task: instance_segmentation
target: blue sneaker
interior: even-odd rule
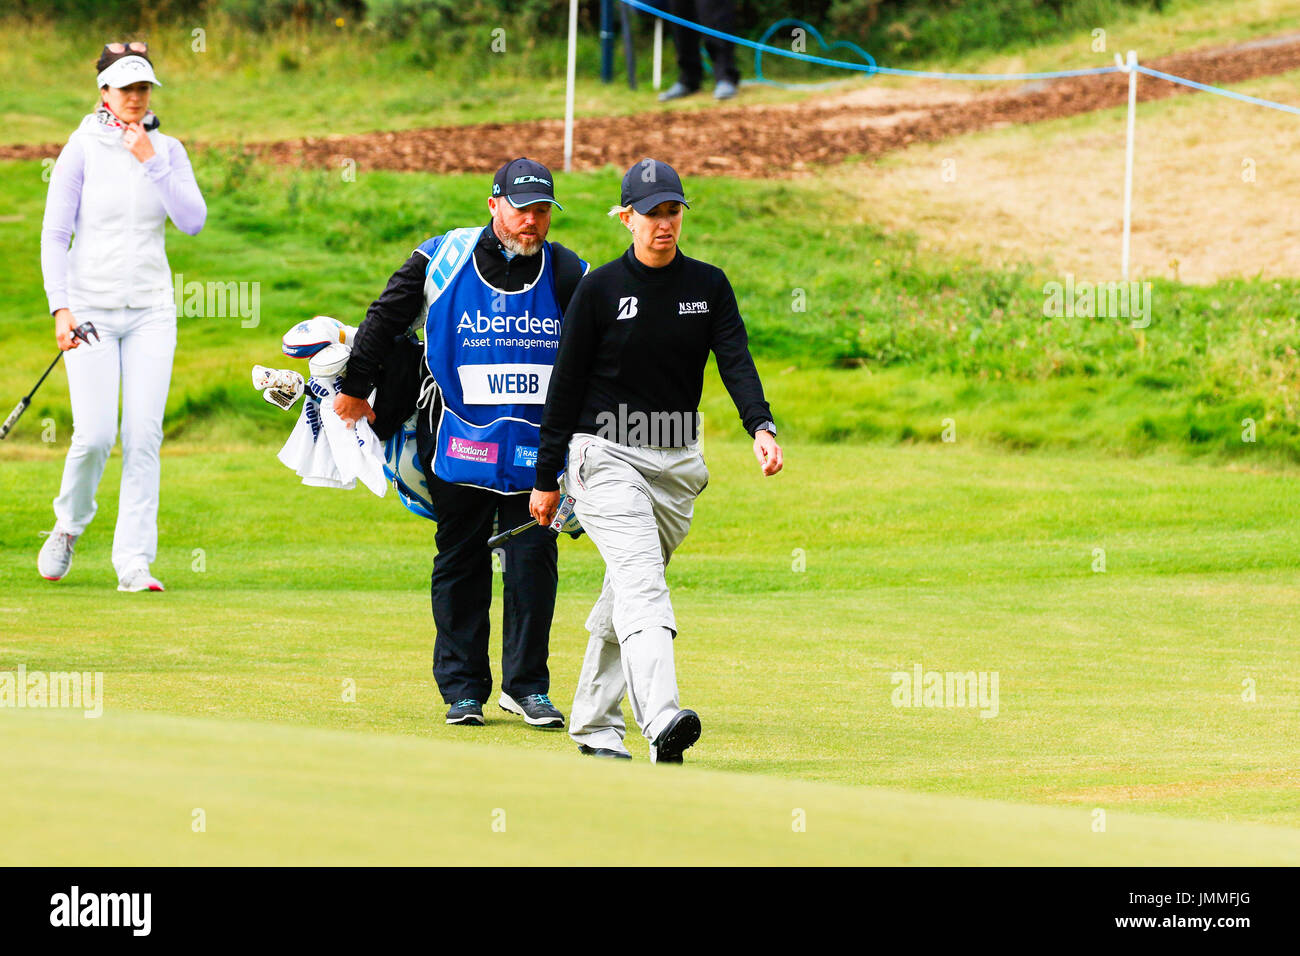
[[[556,708],[546,694],[533,694],[516,700],[503,692],[500,696],[498,704],[502,710],[522,717],[529,725],[543,729],[563,729],[565,720],[564,715]]]
[[[481,702],[474,699],[461,699],[452,704],[446,715],[446,724],[481,726],[485,724]]]

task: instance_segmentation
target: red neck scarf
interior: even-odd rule
[[[102,99],[97,105],[94,114],[99,123],[107,128],[126,130],[129,124],[117,116]],[[141,122],[143,127],[147,131],[151,131],[160,127],[160,121],[152,111],[147,111]]]

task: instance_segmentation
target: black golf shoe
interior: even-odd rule
[[[684,708],[678,712],[651,744],[649,750],[652,763],[683,763],[682,753],[699,739],[702,728],[700,719],[694,711]]]
[[[508,713],[523,717],[526,723],[540,729],[563,729],[565,720],[564,715],[556,708],[546,694],[535,694],[526,696],[516,700],[503,692],[498,699],[499,707]]]
[[[446,715],[446,724],[481,726],[485,724],[481,703],[474,699],[461,699],[452,704]]]
[[[579,744],[578,748],[581,754],[591,756],[602,758],[623,759],[632,759],[630,754],[624,751],[620,751],[607,748],[594,748],[584,744]]]

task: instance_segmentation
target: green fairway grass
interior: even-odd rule
[[[988,263],[924,245],[909,234],[883,231],[832,170],[802,181],[770,182],[701,177],[687,182],[693,206],[683,231],[684,251],[722,266],[730,276],[786,437],[824,441],[938,442],[950,418],[963,439],[1014,449],[1086,447],[1127,455],[1166,450],[1254,464],[1300,461],[1300,431],[1292,411],[1300,402],[1300,331],[1291,312],[1300,285],[1294,280],[1229,279],[1207,287],[1157,280],[1151,326],[1138,335],[1126,319],[1045,318],[1043,284],[1058,277],[1013,264]],[[423,239],[456,226],[486,222],[487,177],[366,172],[350,183],[336,173],[275,169],[225,153],[204,153],[196,167],[210,206],[208,225],[198,238],[169,232],[168,260],[185,282],[255,284],[260,298],[256,325],[233,310],[183,317],[167,422],[168,437],[221,440],[276,426],[278,414],[249,385],[252,364],[295,365],[279,353],[279,339],[292,323],[320,312],[357,325],[389,276]],[[0,305],[13,355],[12,402],[36,379],[52,357],[52,329],[43,294],[37,247],[45,190],[39,163],[6,163],[8,211],[0,215],[0,253],[10,265],[11,282],[0,286]],[[559,193],[567,207],[553,221],[551,236],[598,264],[622,253],[625,234],[604,215],[617,190],[619,170],[560,176]],[[39,447],[44,419],[65,436],[71,423],[59,367],[9,442]],[[723,396],[705,406],[706,434],[734,434],[734,409]],[[1243,441],[1245,418],[1255,422],[1254,441]]]
[[[695,528],[669,570],[681,632],[675,645],[684,705],[700,710],[706,731],[684,769],[746,773],[784,795],[793,780],[1070,809],[1084,831],[1095,808],[1151,818],[1154,835],[1164,817],[1294,828],[1300,824],[1295,726],[1300,707],[1300,652],[1294,639],[1297,506],[1292,475],[1162,462],[1099,461],[1084,455],[1008,455],[960,445],[918,449],[791,444],[784,474],[761,480],[746,443],[711,441],[705,451],[714,478],[698,505]],[[214,780],[239,748],[202,742],[214,736],[273,741],[312,740],[325,764],[337,738],[307,734],[311,728],[372,734],[378,747],[415,748],[437,767],[455,741],[476,740],[503,779],[537,759],[583,763],[568,736],[529,730],[490,704],[487,728],[447,728],[429,671],[432,632],[427,595],[433,526],[368,493],[305,488],[273,458],[273,446],[213,453],[174,452],[165,459],[160,554],[153,568],[169,587],[163,595],[118,594],[109,561],[116,458],[100,491],[101,515],[79,543],[72,575],[58,585],[41,581],[33,566],[61,463],[51,454],[2,462],[0,492],[9,503],[0,526],[0,669],[103,671],[105,736],[93,745],[100,768],[135,767],[169,793],[192,747],[195,781]],[[601,564],[586,538],[561,543],[561,586],[551,648],[552,696],[568,710],[586,636],[582,624],[599,587]],[[998,716],[984,719],[975,708],[894,707],[892,673],[925,670],[999,673]],[[34,727],[28,711],[7,733],[49,735],[53,753],[75,750],[96,721]],[[1041,850],[1056,861],[1136,860],[1063,839]],[[383,787],[417,789],[435,773],[389,764]],[[1209,830],[1206,842],[1185,845],[1182,861],[1220,860]],[[186,836],[185,808],[172,838],[133,824],[145,847]],[[717,802],[692,813],[730,815],[726,776]],[[278,783],[253,783],[244,798],[256,806]],[[69,809],[90,797],[70,789],[56,805]],[[828,804],[842,807],[853,791],[827,790]],[[632,734],[632,753],[644,763],[646,745]],[[1239,863],[1277,859],[1242,850]],[[154,764],[154,733],[168,757]],[[123,805],[140,783],[123,780]]]
[[[488,177],[276,169],[228,148],[192,151],[211,214],[200,237],[168,232],[169,263],[188,282],[254,284],[259,313],[183,315],[165,425],[157,594],[119,594],[110,559],[121,459],[115,449],[70,575],[55,585],[35,572],[71,433],[65,372],[56,368],[0,454],[0,672],[102,672],[104,716],[0,707],[0,748],[15,769],[0,792],[0,863],[525,863],[1300,864],[1300,591],[1295,587],[1300,538],[1300,331],[1293,314],[1300,280],[1238,276],[1207,285],[1155,279],[1152,324],[1140,333],[1123,320],[1044,317],[1045,266],[978,254],[893,228],[850,181],[880,172],[860,162],[780,181],[690,179],[683,251],[722,266],[732,279],[785,448],[785,472],[764,480],[715,370],[707,370],[702,408],[710,483],[668,577],[681,630],[674,647],[683,705],[700,711],[705,731],[681,768],[648,766],[646,743],[631,726],[632,765],[585,760],[565,733],[534,731],[488,702],[485,728],[448,727],[431,673],[433,525],[365,492],[306,488],[274,457],[296,418],[265,404],[249,383],[252,364],[306,368],[279,353],[284,330],[318,312],[354,324],[419,241],[453,227],[486,222]],[[471,71],[476,55],[443,37],[447,58],[413,68],[417,42],[350,45],[349,35],[216,33],[208,62],[164,61],[185,101],[165,130],[216,141],[552,114],[560,93],[555,45],[532,49],[536,70]],[[24,394],[55,354],[38,262],[46,167],[6,161],[0,198],[0,305],[8,365],[0,416]],[[62,139],[87,106],[70,53],[85,37],[41,24],[18,28],[0,62],[48,81],[25,101],[0,92],[1,142]],[[1300,21],[1300,2],[1169,3],[1167,17],[1138,13],[1115,28],[1114,44],[1183,48],[1278,32]],[[568,713],[604,567],[588,538],[560,541],[560,585],[551,644],[552,697]],[[622,171],[559,174],[552,237],[598,264],[622,253],[626,233],[606,217]],[[896,678],[917,669],[997,677],[996,716],[990,706],[898,706]],[[1084,33],[1061,44],[986,56],[962,47],[963,68],[1042,68],[1094,58]],[[1203,97],[1143,105],[1144,111],[1215,129]],[[631,96],[586,82],[579,110],[632,109]],[[1111,136],[1114,111],[1032,128]],[[500,575],[495,575],[492,656],[500,660]],[[493,92],[493,116],[480,115],[483,87]]]
[[[520,865],[553,864],[654,865],[988,865],[1082,865],[1295,864],[1300,861],[1300,831],[1279,827],[1157,819],[1120,812],[1107,815],[1105,832],[1093,832],[1093,815],[1085,810],[1017,806],[1004,803],[763,778],[753,775],[600,762],[517,748],[233,721],[123,714],[92,722],[66,715],[0,715],[0,744],[22,767],[0,794],[0,863],[7,865]]]

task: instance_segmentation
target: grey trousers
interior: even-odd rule
[[[582,433],[571,440],[565,490],[575,498],[575,513],[607,564],[602,591],[586,622],[590,637],[570,717],[570,736],[589,747],[626,751],[621,702],[626,693],[636,722],[645,738],[653,740],[679,709],[673,650],[677,626],[665,578],[666,565],[689,531],[695,500],[708,483],[708,472],[698,445],[681,448],[630,447]]]

